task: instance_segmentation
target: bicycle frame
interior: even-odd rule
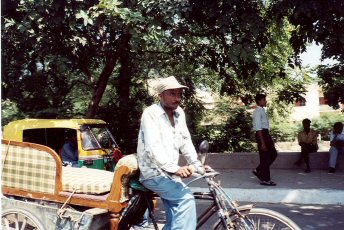
[[[206,210],[201,213],[197,218],[197,225],[196,229],[199,229],[203,224],[207,222],[212,215],[218,211],[218,210],[217,206],[215,202],[212,202],[211,205],[208,206]],[[193,194],[195,198],[195,199],[204,200],[209,200],[214,201],[214,200],[211,193],[209,192],[203,192],[205,193],[198,192],[194,192]],[[206,196],[208,197],[205,197]]]
[[[193,194],[196,200],[203,200],[212,201],[210,205],[197,217],[197,222],[196,229],[200,229],[217,211],[218,215],[217,219],[211,229],[218,229],[218,227],[226,229],[244,229],[248,230],[255,229],[275,229],[283,229],[300,230],[300,228],[290,219],[282,214],[268,209],[257,208],[253,208],[253,205],[249,204],[249,205],[240,206],[234,201],[230,197],[217,182],[214,181],[215,176],[219,175],[219,172],[212,171],[200,176],[198,173],[197,177],[185,185],[187,186],[197,180],[204,178],[207,182],[209,188],[209,192],[194,192]],[[154,224],[155,229],[158,230],[158,229],[151,207],[148,207],[150,216]]]
[[[198,229],[211,218],[211,216],[219,210],[219,206],[215,197],[216,196],[215,192],[211,189],[210,180],[212,179],[207,178],[208,174],[202,175],[196,174],[198,177],[188,183],[187,185],[191,184],[193,182],[202,178],[205,178],[209,186],[210,190],[209,192],[194,192],[193,194],[195,198],[195,199],[202,200],[206,200],[213,201],[211,205],[203,212],[197,217],[197,224],[196,229]],[[157,224],[154,215],[152,208],[148,206],[149,214],[150,217],[156,230],[158,230]],[[217,176],[220,173],[216,173]],[[155,197],[159,197],[156,195],[155,193]],[[146,195],[145,193],[144,196]]]
[[[233,200],[223,191],[219,184],[214,181],[215,176],[220,174],[217,172],[212,172],[201,175],[195,174],[199,176],[191,181],[186,185],[188,185],[199,179],[204,178],[207,183],[209,188],[209,192],[193,192],[195,199],[213,201],[197,218],[197,225],[196,229],[201,228],[213,215],[215,213],[219,211],[221,212],[220,218],[224,225],[227,225],[227,222],[223,215],[228,215],[226,219],[231,219],[229,214],[234,215],[242,216]],[[222,210],[217,192],[215,191],[215,187],[221,190],[224,195],[225,193],[225,198],[229,205],[230,210]],[[245,206],[245,211],[249,211],[252,207],[252,205]],[[230,213],[227,212],[230,211]]]
[[[214,196],[211,192],[194,192],[193,194],[195,198],[196,199],[200,200],[204,200],[213,201],[211,205],[208,206],[206,210],[201,213],[197,218],[197,224],[196,229],[200,229],[213,215],[213,214],[217,212],[219,208],[215,201]],[[158,230],[156,221],[153,213],[152,212],[152,208],[150,207],[148,207],[149,211],[149,215],[151,219],[156,230]]]
[[[242,207],[238,207],[234,202],[222,189],[214,180],[215,175],[216,176],[220,174],[217,172],[211,172],[203,175],[195,174],[197,177],[189,182],[188,185],[199,179],[204,178],[207,182],[209,188],[209,192],[194,192],[193,194],[196,200],[204,200],[213,201],[197,218],[197,224],[196,229],[200,229],[213,215],[213,214],[217,212],[221,212],[221,215],[219,215],[220,220],[222,221],[224,225],[228,224],[226,219],[231,220],[231,217],[244,217],[240,212],[240,210],[248,212],[252,209],[252,205],[247,205]],[[230,210],[224,210],[221,208],[220,201],[218,195],[216,190],[215,192],[215,188],[220,189],[225,196],[225,200],[228,202]],[[151,207],[148,207],[150,217],[153,223],[156,230],[158,230],[157,224]],[[223,217],[227,214],[227,218]]]

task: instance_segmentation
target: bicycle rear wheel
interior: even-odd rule
[[[241,218],[239,217],[233,220],[235,225],[235,229],[243,229],[276,230],[301,230],[299,226],[293,222],[290,218],[287,217],[282,214],[272,210],[261,208],[253,208],[250,210],[240,210],[239,206],[239,210],[246,218]],[[249,228],[246,228],[248,224]]]

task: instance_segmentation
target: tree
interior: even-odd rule
[[[151,77],[149,73],[154,71],[161,76],[176,75],[181,82],[189,86],[190,90],[186,94],[190,102],[185,103],[186,109],[190,114],[191,128],[195,129],[201,116],[196,116],[202,108],[194,96],[195,89],[210,87],[217,90],[223,95],[230,95],[240,98],[248,105],[252,100],[252,95],[261,90],[272,90],[277,84],[284,84],[292,93],[286,94],[287,90],[278,90],[279,95],[289,95],[279,99],[291,101],[299,97],[298,90],[302,92],[301,88],[295,86],[294,82],[300,84],[288,75],[286,69],[287,58],[281,57],[289,52],[284,52],[285,44],[278,45],[284,31],[279,35],[273,31],[279,28],[269,16],[269,5],[257,0],[214,1],[206,0],[155,1],[151,0],[132,1],[100,0],[73,1],[43,0],[31,1],[7,0],[2,3],[2,38],[4,50],[2,54],[3,98],[14,102],[25,116],[46,117],[99,117],[111,122],[123,143],[135,142],[142,107],[153,101],[147,91],[146,80]],[[270,55],[275,47],[279,48],[278,55]]]
[[[246,92],[250,91],[255,87],[250,83],[258,71],[259,60],[258,53],[267,45],[269,38],[268,30],[269,23],[264,16],[265,8],[256,1],[190,1],[190,5],[193,10],[185,12],[185,24],[175,33],[185,37],[190,44],[190,48],[185,51],[189,53],[189,59],[194,59],[198,65],[211,70],[217,75],[219,80],[223,82],[220,90],[222,94],[233,95],[244,98],[246,97]],[[187,35],[185,31],[188,31]]]
[[[141,57],[144,61],[146,49],[157,45],[158,38],[164,35],[161,24],[166,20],[172,21],[177,9],[184,6],[168,1],[129,1],[123,2],[103,0],[99,1],[7,1],[3,2],[2,39],[5,48],[2,54],[3,60],[3,98],[13,100],[30,116],[41,117],[69,117],[74,116],[92,118],[97,116],[97,112],[105,91],[110,78],[115,78],[116,95],[119,132],[127,139],[129,122],[128,116],[130,108],[130,91],[134,74],[143,70],[135,67]],[[85,105],[84,100],[88,101],[87,109],[83,110]],[[107,114],[107,121],[111,114]]]
[[[254,148],[252,142],[254,136],[252,132],[252,122],[251,113],[247,109],[247,107],[240,105],[236,100],[226,97],[219,101],[218,100],[216,107],[212,110],[207,111],[203,124],[198,126],[198,132],[201,137],[200,139],[207,139],[210,144],[212,152],[239,152],[252,151]]]
[[[344,2],[339,0],[324,0],[314,1],[292,0],[276,0],[271,15],[279,20],[284,20],[285,17],[294,27],[290,41],[295,53],[295,64],[300,65],[299,53],[306,51],[306,45],[313,42],[323,45],[321,59],[323,60],[329,58],[338,62],[332,66],[326,65],[319,66],[318,73],[321,80],[320,83],[324,90],[324,94],[328,101],[328,104],[338,109],[338,103],[344,103],[344,39],[343,35],[344,27]]]

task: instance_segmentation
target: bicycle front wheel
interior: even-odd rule
[[[241,212],[246,218],[241,218],[239,217],[233,221],[235,224],[235,229],[243,229],[276,230],[301,230],[299,226],[289,218],[282,214],[272,210],[261,208],[253,208],[250,210],[242,210],[241,211],[239,207],[240,214]],[[249,228],[246,227],[249,226]]]

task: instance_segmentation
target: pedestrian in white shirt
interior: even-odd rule
[[[341,122],[336,122],[333,127],[333,129],[330,134],[330,146],[329,155],[330,153],[329,162],[329,169],[328,173],[330,174],[335,173],[335,169],[337,160],[338,153],[344,153],[344,134],[343,123]]]
[[[253,174],[261,181],[261,185],[270,186],[274,186],[277,184],[271,180],[270,173],[270,165],[273,163],[277,156],[277,152],[273,141],[269,133],[269,123],[267,115],[264,108],[266,106],[267,102],[265,94],[257,94],[255,99],[257,106],[253,113],[253,127],[256,132],[256,141],[258,145],[260,163],[257,168],[253,170]]]
[[[166,223],[163,229],[186,229],[191,230],[196,229],[196,221],[197,223],[195,200],[191,191],[180,179],[190,177],[196,168],[202,167],[201,163],[197,160],[197,154],[192,142],[190,134],[186,124],[184,111],[179,106],[183,90],[186,86],[179,84],[175,77],[171,76],[160,80],[156,88],[160,101],[156,104],[154,104],[145,109],[142,115],[137,147],[138,161],[140,172],[140,182],[147,188],[158,194],[162,198],[166,213]],[[183,166],[178,166],[180,152],[186,159],[189,165]]]

